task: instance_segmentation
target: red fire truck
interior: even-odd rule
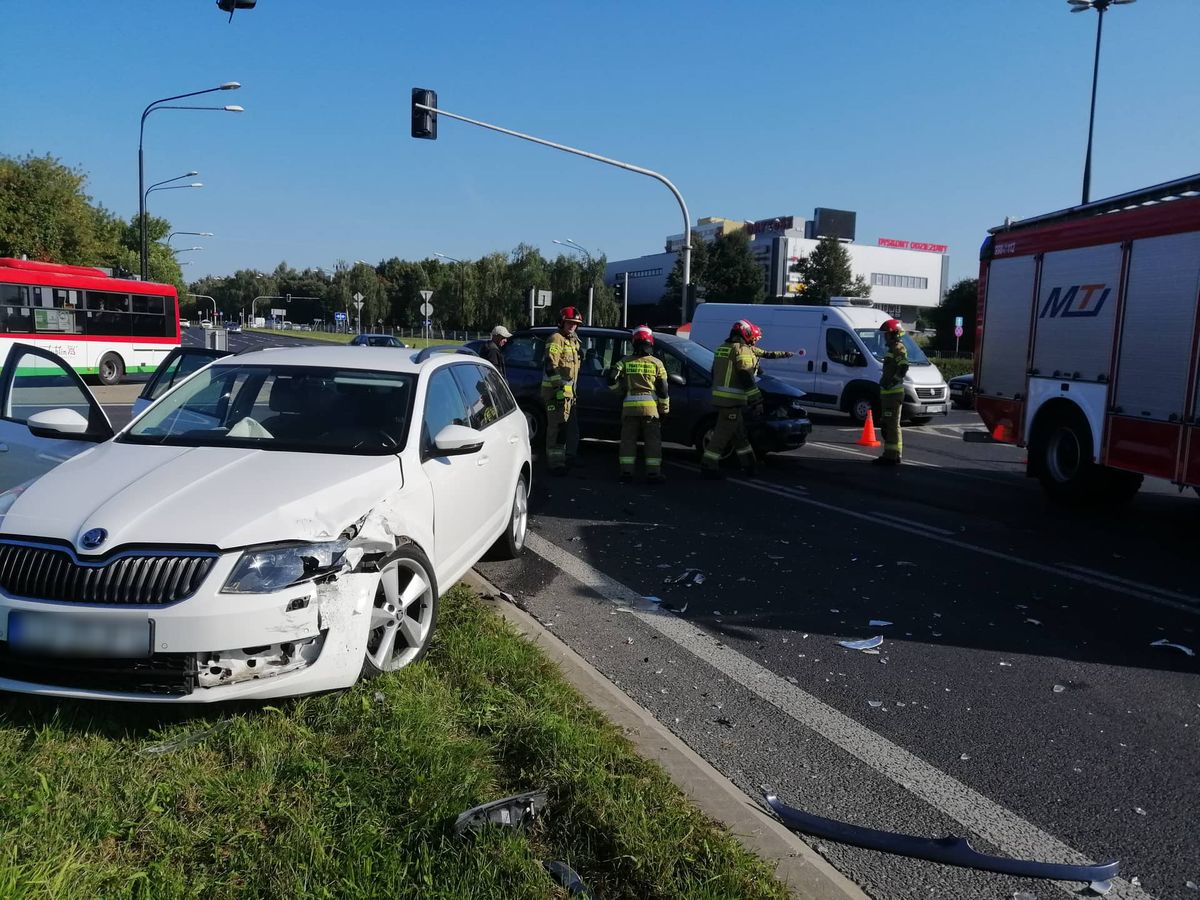
[[[1147,475],[1168,479],[1181,486],[1200,487],[1200,315],[1200,174],[1156,186],[991,229],[981,249],[975,379],[978,410],[993,439],[1029,448],[1028,474],[1039,479],[1049,495],[1063,501],[1122,501],[1131,498]]]

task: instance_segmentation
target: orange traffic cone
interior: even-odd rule
[[[881,446],[881,442],[875,437],[875,427],[873,423],[873,414],[871,409],[868,410],[862,433],[856,444],[867,447],[877,447]]]

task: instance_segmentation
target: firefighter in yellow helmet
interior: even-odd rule
[[[648,326],[641,326],[632,332],[633,353],[621,359],[609,374],[610,389],[623,391],[622,422],[619,456],[620,480],[627,483],[633,479],[639,439],[644,442],[647,480],[651,483],[663,483],[660,417],[669,413],[669,396],[667,372],[663,363],[652,354],[654,347],[654,334]]]
[[[872,462],[876,465],[895,466],[901,464],[902,448],[901,419],[904,397],[904,379],[909,367],[907,351],[901,339],[904,334],[900,321],[889,319],[880,325],[887,345],[887,352],[883,359],[880,387],[883,440],[883,454]]]
[[[744,474],[753,475],[755,467],[755,455],[747,436],[745,422],[746,413],[759,415],[762,405],[762,396],[756,382],[759,358],[786,358],[796,355],[789,351],[766,351],[755,346],[762,336],[761,328],[746,320],[740,320],[732,326],[728,339],[714,352],[712,398],[717,414],[716,424],[711,438],[702,455],[701,473],[704,478],[720,478],[720,460],[731,442]]]
[[[561,310],[558,330],[551,335],[546,344],[542,393],[546,414],[546,442],[547,462],[551,474],[564,475],[569,461],[573,461],[577,451],[579,438],[578,417],[575,413],[575,389],[581,362],[581,341],[575,333],[582,320],[575,307],[568,306]]]

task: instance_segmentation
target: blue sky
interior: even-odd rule
[[[470,2],[423,4],[378,0],[263,0],[228,23],[211,0],[7,0],[1,3],[9,52],[1,66],[0,154],[50,153],[89,172],[92,197],[125,217],[137,212],[137,119],[150,100],[235,80],[243,89],[197,99],[245,106],[245,114],[163,111],[148,118],[146,135],[147,184],[197,169],[204,189],[152,193],[150,209],[183,230],[214,232],[184,270],[187,277],[288,263],[329,268],[339,259],[421,258],[438,251],[467,259],[526,241],[554,254],[553,239],[569,237],[614,259],[659,251],[664,237],[683,228],[674,198],[655,181],[442,118],[436,143],[409,138],[410,88],[434,87],[443,108],[660,170],[682,190],[693,217],[763,218],[791,214],[809,217],[816,205],[856,210],[860,243],[886,237],[949,244],[953,279],[975,274],[977,247],[989,226],[1079,202],[1097,14],[1070,15],[1064,0],[792,0],[788,2]],[[1111,9],[1105,18],[1092,180],[1093,199],[1200,171],[1200,68],[1194,63],[1200,1],[1143,0]]]

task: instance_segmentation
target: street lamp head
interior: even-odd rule
[[[240,89],[241,85],[235,81],[231,81],[222,84],[219,86],[219,90],[233,90]]]
[[[244,112],[244,108],[239,105],[227,105],[223,107],[224,111],[234,112],[239,113]]]
[[[195,233],[199,236],[214,236],[214,234],[210,232],[201,232],[199,233]]]
[[[204,185],[200,182],[195,182],[188,185],[186,187],[195,188],[202,188]]]
[[[193,177],[199,175],[199,171],[191,171],[187,173],[182,177]]]

